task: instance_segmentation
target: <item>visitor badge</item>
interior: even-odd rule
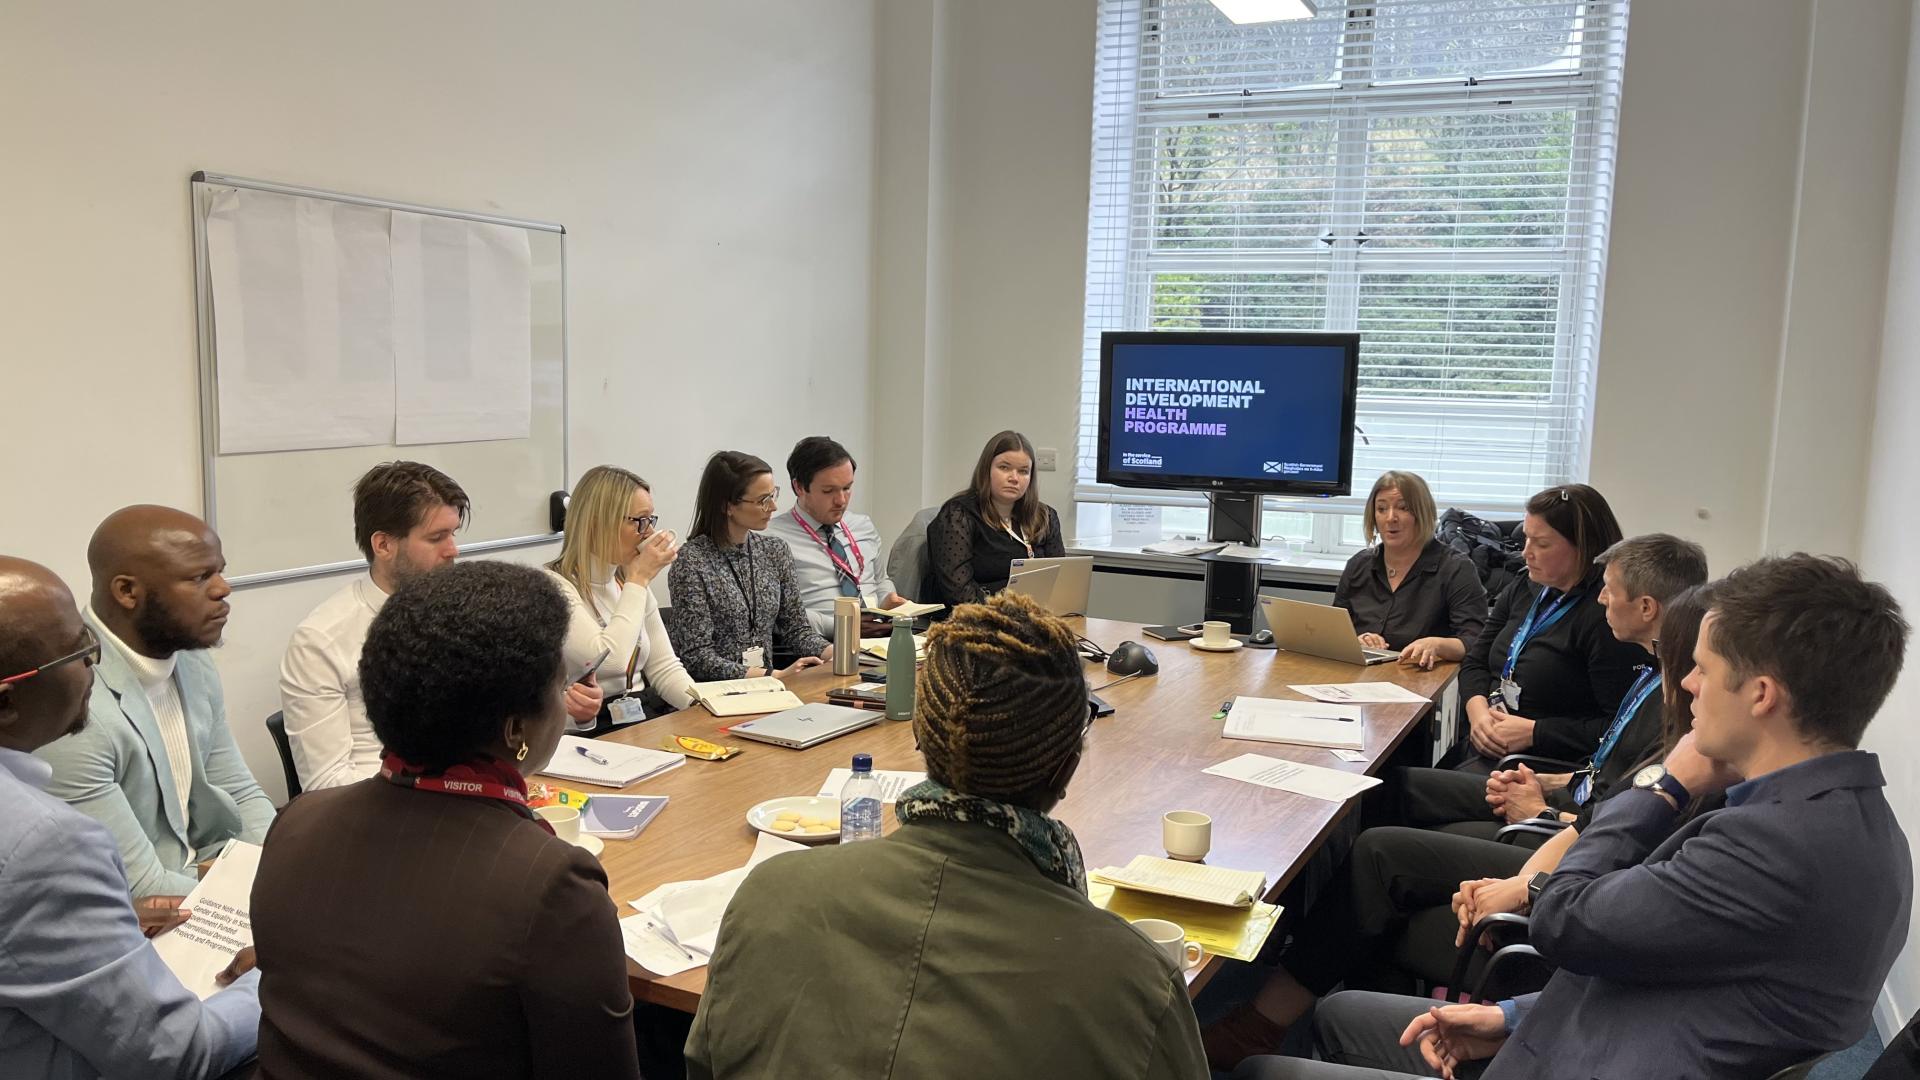
[[[755,646],[742,651],[742,662],[749,668],[766,668],[765,651],[764,646]]]
[[[640,698],[629,696],[615,699],[607,703],[611,723],[617,726],[634,723],[647,719]]]

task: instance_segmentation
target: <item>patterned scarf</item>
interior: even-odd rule
[[[896,816],[903,824],[929,820],[978,824],[1005,832],[1017,842],[1044,875],[1084,895],[1087,891],[1087,880],[1080,848],[1071,830],[1062,822],[1030,809],[956,792],[930,779],[903,792],[896,802]]]

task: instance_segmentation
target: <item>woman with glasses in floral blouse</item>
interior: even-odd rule
[[[789,550],[782,539],[757,535],[769,526],[778,502],[778,488],[770,466],[759,457],[736,451],[719,451],[708,460],[699,485],[691,534],[670,570],[674,645],[692,677],[705,681],[774,675],[782,678],[831,658],[832,646],[812,628],[803,605]],[[771,663],[776,646],[800,659],[777,671]]]

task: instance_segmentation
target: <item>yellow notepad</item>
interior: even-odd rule
[[[693,688],[697,700],[717,717],[729,717],[774,712],[800,707],[804,703],[787,688],[780,679],[770,676],[754,678],[696,683]]]
[[[863,643],[863,652],[883,660],[887,659],[889,651],[890,640],[886,638],[876,638]],[[924,634],[913,635],[916,662],[925,658],[926,639]]]
[[[1245,908],[1233,908],[1137,892],[1098,882],[1089,882],[1088,894],[1094,904],[1127,921],[1148,918],[1165,919],[1181,926],[1189,939],[1199,943],[1207,953],[1248,962],[1257,958],[1276,925],[1282,908],[1259,901]]]
[[[1208,866],[1140,854],[1124,867],[1108,867],[1090,872],[1090,877],[1126,889],[1232,907],[1244,908],[1259,900],[1266,890],[1266,880],[1263,873]]]

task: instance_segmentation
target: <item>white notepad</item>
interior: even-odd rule
[[[1364,746],[1363,714],[1360,707],[1243,696],[1235,698],[1223,725],[1223,737],[1227,738],[1361,751]]]
[[[902,792],[927,780],[927,775],[924,771],[874,770],[873,775],[879,785],[883,803],[895,803]],[[816,796],[838,799],[843,788],[852,775],[851,768],[835,768],[830,771]]]
[[[1382,681],[1361,683],[1289,685],[1289,689],[1319,701],[1338,703],[1382,703],[1427,704],[1429,699],[1394,683]]]
[[[613,742],[564,735],[549,764],[540,770],[541,774],[607,787],[621,788],[681,766],[685,759],[683,755]],[[606,764],[593,760],[587,754],[604,759]]]
[[[1265,893],[1266,879],[1264,873],[1208,866],[1140,854],[1125,867],[1108,867],[1093,871],[1091,877],[1121,888],[1233,907],[1248,907]]]

